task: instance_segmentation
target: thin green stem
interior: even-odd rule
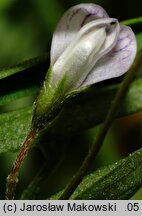
[[[116,95],[109,110],[103,125],[102,126],[96,138],[96,140],[95,142],[90,149],[89,152],[83,162],[76,175],[74,176],[69,184],[63,193],[59,198],[59,200],[65,200],[69,199],[72,194],[81,182],[87,173],[92,163],[100,149],[107,133],[118,111],[118,109],[121,105],[121,103],[123,99],[126,94],[129,87],[134,78],[136,73],[142,64],[142,50],[137,54],[136,59],[133,65],[125,77],[124,80],[121,85],[120,88],[116,94]]]
[[[136,17],[138,18],[134,18],[122,21],[120,23],[124,25],[133,25],[142,23],[142,17]]]

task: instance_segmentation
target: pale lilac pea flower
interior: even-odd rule
[[[94,4],[79,4],[69,9],[63,16],[60,20],[58,24],[54,33],[52,42],[51,47],[51,65],[52,71],[51,75],[50,86],[54,88],[58,86],[61,80],[65,78],[64,91],[67,93],[71,91],[82,87],[91,85],[98,82],[108,79],[120,76],[128,71],[134,60],[136,53],[137,48],[135,36],[133,32],[130,27],[126,26],[121,26],[118,21],[114,18],[109,18],[107,14],[103,8],[98,5]]]
[[[46,122],[50,121],[55,117],[66,97],[76,90],[80,91],[85,87],[104,80],[120,76],[128,71],[134,60],[136,53],[136,41],[135,36],[130,27],[120,25],[117,19],[113,18],[109,18],[107,14],[103,8],[94,4],[79,4],[69,9],[60,20],[53,35],[51,50],[50,68],[46,76],[45,80],[35,104],[33,122],[34,128],[43,128]]]

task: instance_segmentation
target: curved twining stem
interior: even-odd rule
[[[134,78],[136,73],[142,64],[142,50],[140,50],[136,57],[135,61],[133,65],[127,74],[118,91],[113,101],[110,109],[107,115],[103,125],[101,127],[97,137],[96,138],[95,142],[90,149],[89,152],[83,162],[77,173],[72,179],[63,193],[59,198],[59,200],[65,200],[69,199],[72,194],[81,182],[87,173],[92,164],[93,160],[94,162],[95,157],[99,151],[101,147],[107,133],[113,121],[116,116],[118,109],[121,105],[121,103],[123,99],[126,94],[129,87]]]
[[[14,191],[16,187],[17,181],[18,183],[18,178],[19,170],[25,157],[26,157],[28,151],[31,145],[37,136],[38,134],[36,130],[32,129],[31,129],[25,141],[22,146],[18,155],[17,156],[12,168],[11,172],[8,176],[7,178],[6,191],[6,199],[14,199]]]

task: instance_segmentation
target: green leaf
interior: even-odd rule
[[[114,164],[97,171],[90,175],[86,178],[84,180],[72,197],[72,199],[127,199],[131,198],[142,185],[142,149],[141,149],[134,153],[130,156],[124,159],[119,161]]]
[[[31,117],[32,113],[32,108],[30,107],[29,107],[15,111],[6,113],[0,115],[0,153],[7,152],[14,152],[19,150],[21,146],[21,145],[25,138],[30,128]]]
[[[0,107],[5,105],[6,106],[8,104],[13,102],[14,103],[19,99],[21,100],[25,98],[26,97],[34,97],[37,93],[39,89],[37,86],[33,86],[25,89],[21,89],[17,91],[9,93],[10,94],[5,94],[4,96],[0,96]]]
[[[18,91],[11,92],[2,96],[0,96],[0,113],[2,113],[17,110],[25,107],[30,106],[32,105],[35,99],[38,92],[39,88],[38,86],[33,86],[31,87],[25,88],[17,90]]]
[[[0,80],[16,73],[22,72],[22,71],[30,68],[39,64],[40,63],[41,63],[47,60],[49,55],[45,53],[46,54],[41,55],[41,56],[30,59],[22,62],[14,66],[7,68],[1,69],[0,72]]]
[[[61,111],[54,121],[53,120],[47,128],[49,132],[61,134],[71,134],[76,133],[84,129],[84,130],[95,126],[102,122],[107,113],[111,103],[120,84],[116,85],[110,86],[104,86],[96,85],[73,97],[68,99],[64,105]],[[32,108],[30,107],[25,108],[14,111],[0,114],[0,146],[2,146],[3,151],[14,151],[19,149],[21,142],[27,134],[30,122],[32,115]],[[142,79],[138,79],[132,83],[130,88],[125,98],[117,117],[121,117],[139,112],[142,110],[142,87],[141,89],[142,83]],[[15,148],[13,146],[15,142]]]
[[[141,149],[132,154],[132,155],[125,158],[111,165],[107,166],[102,169],[100,169],[88,175],[82,182],[71,197],[71,199],[89,200],[93,199],[94,200],[109,200],[130,199],[142,185],[142,147]],[[50,199],[58,199],[62,192],[52,196]]]

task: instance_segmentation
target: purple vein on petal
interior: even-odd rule
[[[114,53],[116,53],[122,51],[130,51],[126,49],[128,46],[129,48],[129,46],[132,42],[133,41],[131,37],[132,36],[128,34],[128,35],[117,40],[119,41],[117,42],[121,42],[125,40],[126,39],[128,39],[126,44],[121,47],[120,49],[120,47],[116,48],[118,47],[114,48]]]
[[[74,16],[76,16],[81,9],[82,8],[80,8],[76,9],[73,13],[68,14],[69,19],[68,17],[67,29],[69,29],[71,21],[72,20]]]
[[[131,56],[130,52],[128,55],[122,58],[122,60],[124,60],[128,58],[130,56]]]
[[[84,25],[88,18],[90,18],[92,16],[96,16],[98,13],[98,11],[94,13],[91,13],[87,14],[81,24],[81,27],[84,26]]]
[[[82,9],[80,8],[79,8],[76,10],[71,14],[70,13],[69,23],[75,15]]]

